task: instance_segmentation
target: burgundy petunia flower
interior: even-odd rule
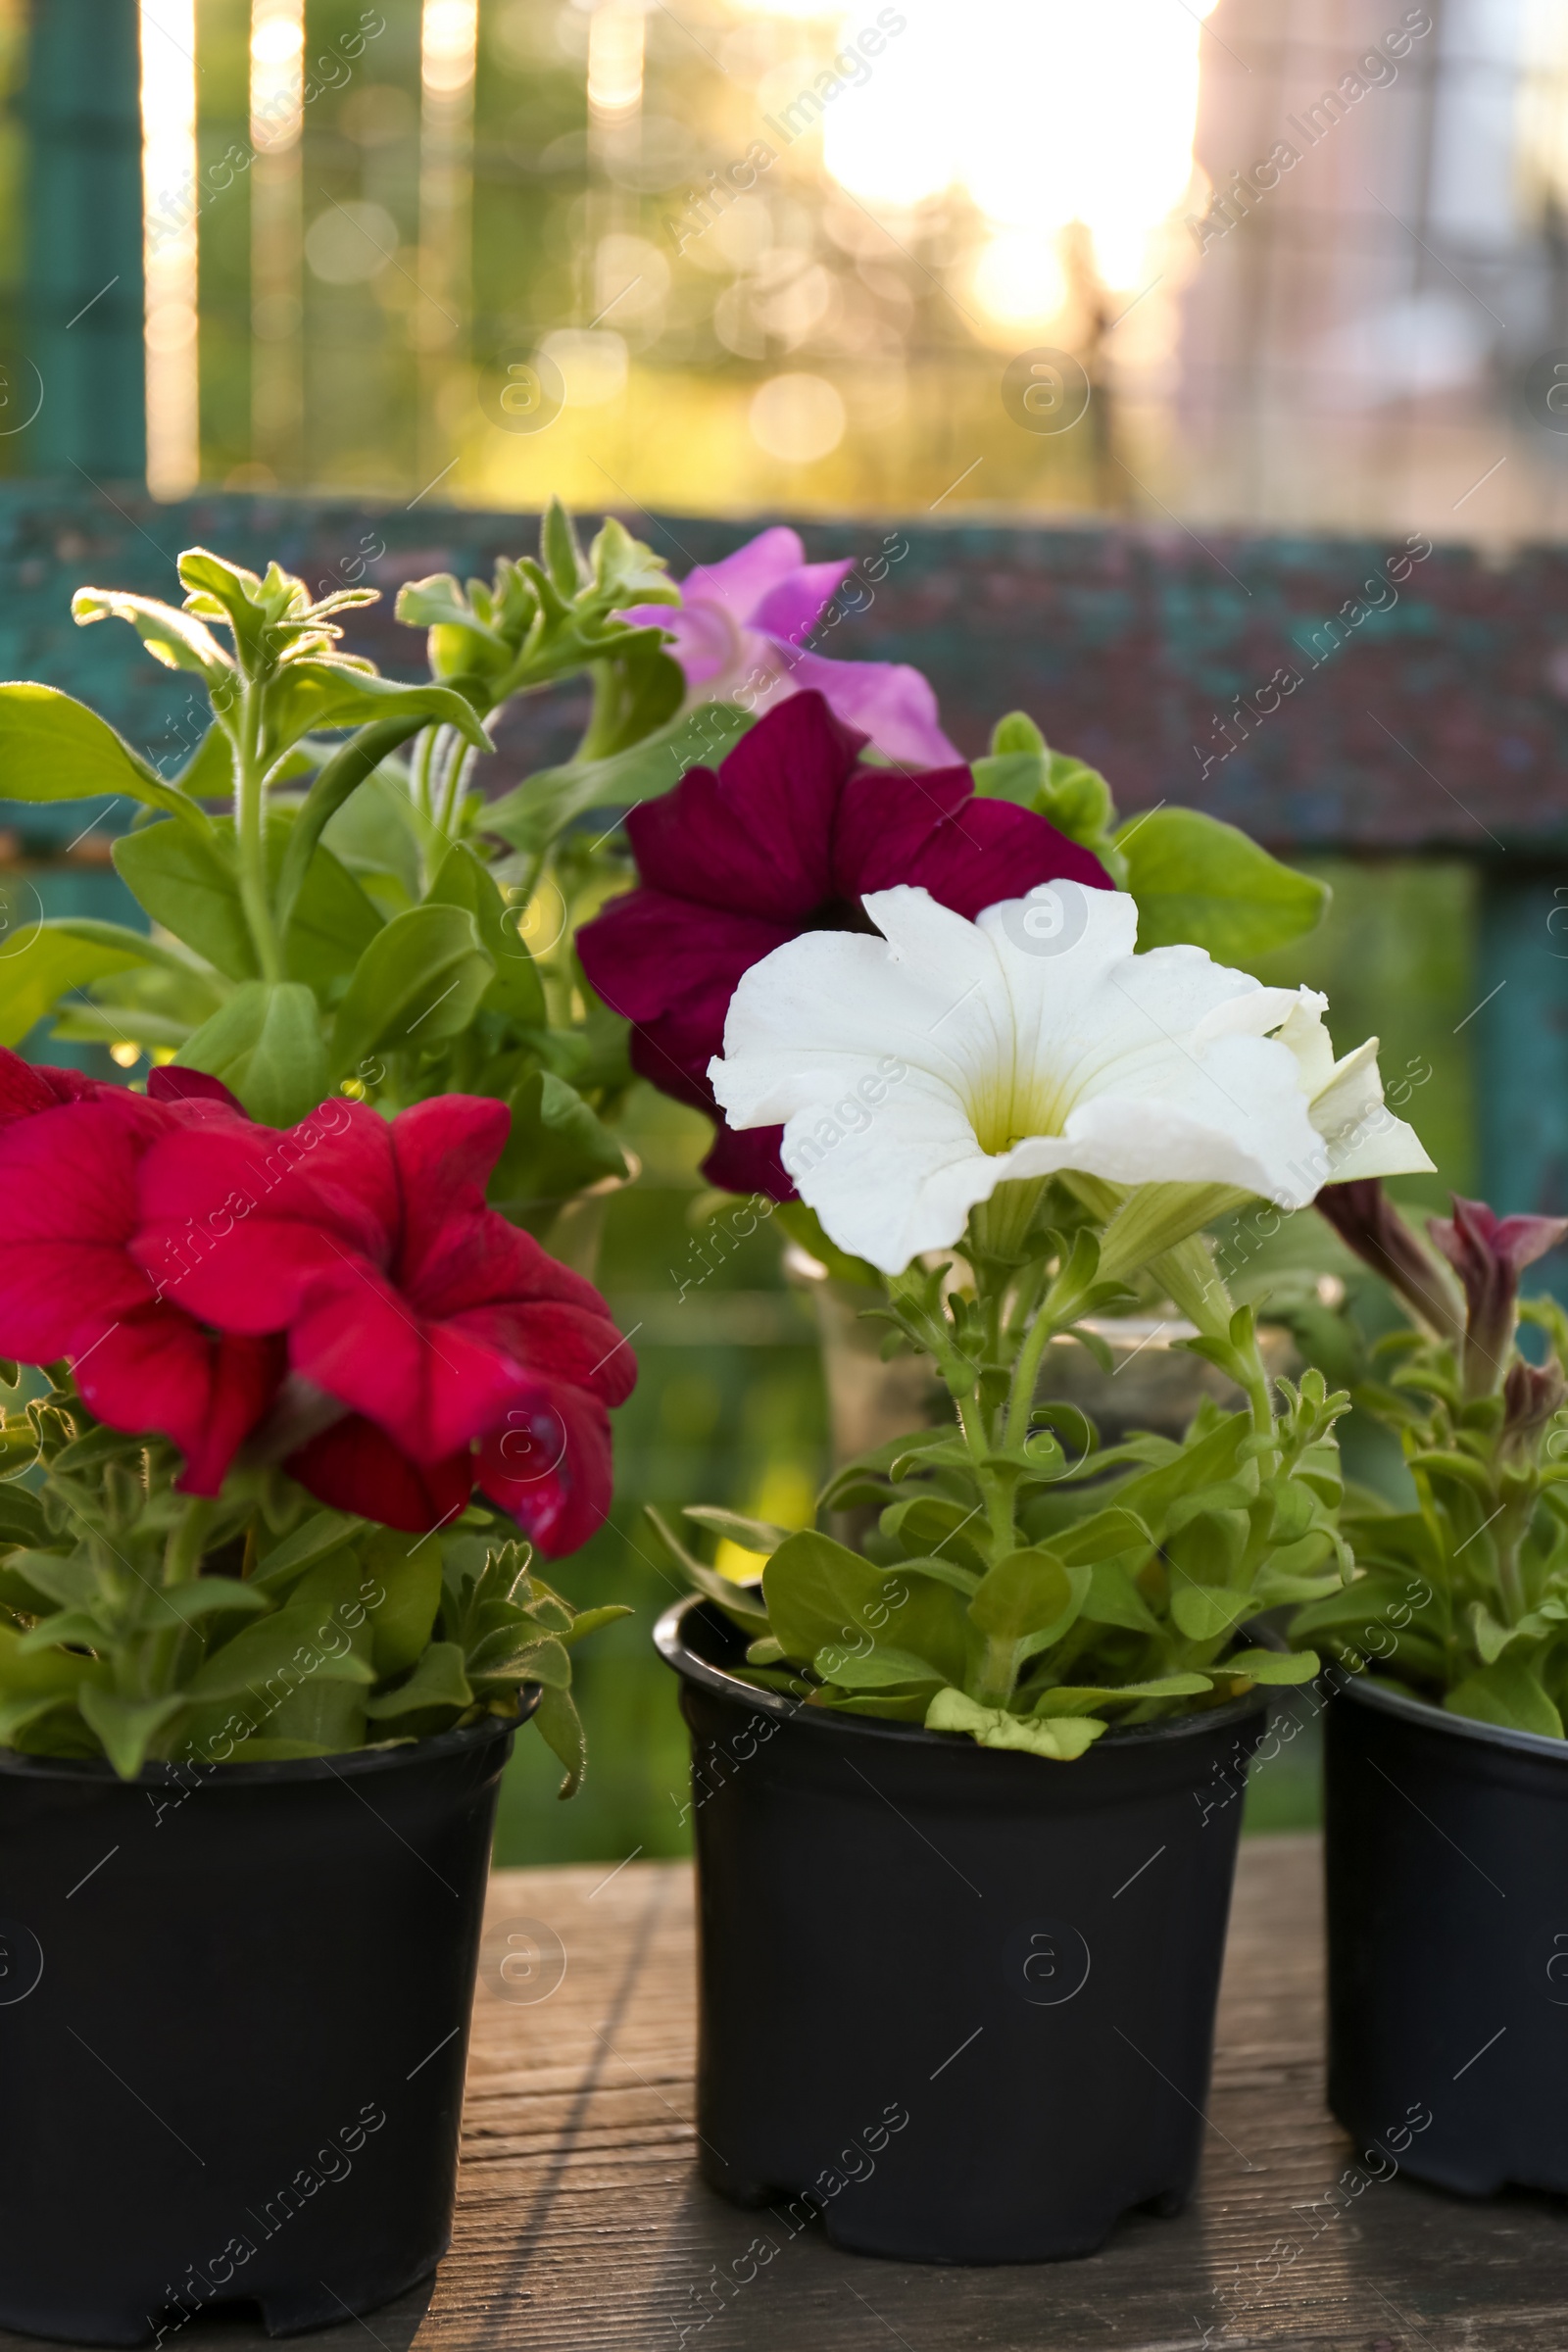
[[[138,1183],[144,1211],[131,1245],[134,1259],[186,1313],[239,1338],[284,1333],[290,1376],[272,1434],[289,1431],[285,1466],[319,1499],[391,1525],[423,1532],[456,1514],[476,1483],[552,1555],[576,1549],[605,1518],[612,1493],[609,1405],[620,1403],[635,1383],[636,1365],[598,1293],[483,1202],[483,1185],[509,1135],[510,1113],[499,1102],[450,1095],[411,1107],[389,1124],[368,1106],[332,1100],[287,1133],[224,1122],[166,1135],[144,1157]]]
[[[941,730],[935,694],[925,677],[910,665],[862,661],[839,662],[806,649],[855,562],[852,558],[808,565],[799,534],[786,526],[772,526],[718,563],[694,569],[681,584],[681,607],[650,606],[627,612],[625,619],[661,626],[675,637],[669,650],[697,699],[738,699],[757,714],[803,691],[820,692],[836,714],[858,728],[891,760],[923,767],[954,764],[961,756]]]
[[[204,1329],[161,1294],[127,1249],[141,1217],[139,1177],[146,1156],[163,1137],[199,1125],[240,1123],[223,1103],[168,1090],[151,1100],[68,1070],[30,1065],[0,1053],[0,1228],[7,1240],[0,1265],[0,1353],[36,1364],[67,1360],[84,1402],[107,1425],[131,1432],[154,1429],[170,1437],[186,1457],[178,1485],[187,1494],[216,1494],[236,1449],[270,1405],[283,1369],[283,1349],[273,1338],[226,1338]]]
[[[1428,1219],[1428,1230],[1435,1245],[1457,1273],[1464,1290],[1468,1312],[1463,1360],[1465,1392],[1470,1397],[1491,1395],[1504,1383],[1512,1350],[1519,1281],[1522,1270],[1568,1237],[1568,1219],[1521,1214],[1499,1217],[1488,1204],[1453,1196],[1453,1217]]]
[[[1097,859],[1034,813],[1006,802],[975,798],[969,769],[956,765],[914,775],[858,761],[865,738],[840,722],[819,694],[808,691],[779,705],[743,737],[718,769],[692,768],[670,794],[634,809],[625,822],[637,859],[641,886],[613,901],[577,935],[584,971],[602,1000],[633,1022],[632,1064],[659,1089],[710,1114],[719,1129],[703,1169],[714,1185],[788,1200],[794,1191],[779,1158],[779,1129],[731,1130],[722,1124],[707,1075],[710,1059],[722,1052],[725,1017],[733,991],[747,968],[795,936],[816,929],[872,930],[862,895],[902,883],[923,887],[942,905],[971,919],[986,907],[1062,877],[1108,890],[1110,880]]]

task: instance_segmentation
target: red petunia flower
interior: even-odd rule
[[[713,1185],[789,1200],[794,1190],[779,1158],[779,1129],[731,1130],[722,1124],[707,1074],[710,1060],[721,1052],[728,1003],[744,971],[792,938],[813,929],[873,930],[862,896],[903,883],[925,888],[938,903],[972,920],[986,907],[1059,878],[1109,890],[1110,880],[1097,859],[1035,813],[1005,802],[975,798],[969,768],[957,765],[914,774],[858,762],[866,738],[839,721],[817,692],[803,692],[780,704],[743,737],[716,771],[693,767],[670,794],[633,809],[626,822],[642,880],[580,931],[577,946],[588,980],[605,1003],[633,1021],[632,1064],[659,1089],[709,1113],[719,1129],[703,1168]]]
[[[0,1353],[36,1364],[67,1360],[84,1402],[108,1426],[132,1432],[155,1429],[171,1438],[186,1457],[178,1485],[187,1494],[216,1494],[236,1449],[271,1403],[284,1364],[275,1339],[223,1337],[206,1330],[164,1298],[126,1248],[140,1221],[139,1173],[146,1156],[162,1137],[200,1123],[240,1124],[223,1102],[164,1087],[150,1100],[64,1069],[31,1066],[7,1052],[0,1054],[0,1225],[7,1242],[0,1267]]]
[[[508,1137],[510,1114],[500,1102],[455,1096],[426,1101],[387,1123],[367,1106],[331,1100],[289,1132],[219,1122],[162,1137],[139,1168],[142,1216],[130,1248],[139,1266],[188,1314],[239,1338],[284,1333],[290,1373],[275,1428],[293,1433],[285,1466],[320,1500],[417,1533],[456,1515],[476,1483],[552,1555],[576,1549],[605,1518],[612,1490],[608,1406],[621,1402],[635,1382],[635,1363],[598,1293],[483,1202],[483,1185]]]

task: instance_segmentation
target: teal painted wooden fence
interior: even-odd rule
[[[1476,1002],[1459,1025],[1474,1055],[1485,1191],[1502,1207],[1568,1209],[1568,551],[1530,547],[1501,566],[1461,546],[1137,530],[889,525],[882,518],[803,524],[809,555],[857,559],[819,645],[834,656],[913,661],[933,678],[951,734],[971,755],[1005,709],[1028,708],[1054,741],[1103,765],[1125,809],[1181,802],[1240,822],[1283,852],[1348,852],[1362,858],[1438,855],[1473,858],[1481,873]],[[88,698],[150,757],[179,764],[203,710],[185,680],[149,662],[128,630],[71,625],[70,591],[83,581],[172,594],[177,550],[200,541],[257,564],[273,555],[318,585],[364,578],[389,592],[351,640],[393,673],[415,674],[421,648],[390,615],[396,584],[436,568],[469,574],[532,544],[534,520],[523,515],[293,499],[211,497],[175,507],[41,485],[0,493],[0,675],[36,677]],[[2,801],[0,823],[15,835],[36,887],[52,906],[68,877],[107,905],[119,888],[102,863],[101,838],[129,812],[108,808],[87,840],[67,849],[92,813],[77,803],[44,809]],[[491,767],[496,789],[568,748],[578,714],[564,699],[544,698],[515,713]],[[627,511],[625,517],[682,572],[730,549],[754,526]]]
[[[29,15],[24,115],[29,159],[25,191],[27,272],[23,367],[26,381],[12,397],[30,400],[34,377],[42,408],[14,455],[32,473],[59,473],[77,483],[137,481],[144,469],[142,187],[137,0],[34,0]]]

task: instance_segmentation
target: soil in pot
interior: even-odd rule
[[[1362,2149],[1381,2150],[1410,2176],[1470,2195],[1487,2195],[1510,2184],[1568,2193],[1568,1742],[1457,1717],[1363,1678],[1338,1677],[1325,1728],[1325,1839],[1329,1965],[1329,2104]]]
[[[0,1753],[0,2323],[18,2332],[105,2345],[166,2342],[197,2313],[245,2303],[278,2335],[373,2310],[432,2270],[449,2242],[466,2042],[499,1779],[514,1726],[495,1721],[396,1748],[265,1765],[151,1766],[127,1785],[103,1765]]]
[[[657,1632],[692,1733],[701,1939],[700,2160],[708,2182],[737,2203],[822,2213],[828,2239],[847,2250],[924,2262],[1004,2263],[1090,2254],[1133,2207],[1177,2212],[1191,2195],[1200,2155],[1216,2001],[1248,1762],[1266,1719],[1262,1696],[1103,1738],[1077,1763],[1058,1765],[902,1724],[804,1707],[734,1680],[745,1643],[711,1603],[691,1600],[667,1612]]]

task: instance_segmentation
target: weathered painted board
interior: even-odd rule
[[[1172,800],[1209,808],[1280,846],[1548,856],[1568,843],[1568,551],[1530,547],[1504,566],[1466,547],[1443,547],[1416,561],[1396,542],[1195,535],[1180,528],[1040,528],[962,522],[904,528],[851,518],[804,526],[809,555],[856,558],[846,610],[821,642],[828,654],[914,662],[936,682],[949,730],[967,755],[981,751],[993,719],[1013,706],[1031,709],[1054,741],[1102,763],[1126,808]],[[176,551],[198,540],[256,564],[274,554],[316,582],[365,577],[386,589],[428,570],[487,571],[495,554],[532,546],[532,518],[432,507],[379,509],[368,502],[213,496],[171,507],[82,484],[69,491],[31,485],[0,492],[0,676],[37,676],[92,699],[143,748],[173,755],[196,712],[187,683],[158,671],[115,624],[79,632],[69,621],[70,591],[84,580],[171,594]],[[657,516],[626,509],[623,517],[652,540],[678,574],[734,547],[753,525]],[[559,699],[533,706],[495,764],[495,781],[570,743],[569,719]],[[391,619],[390,599],[355,627],[353,641],[392,671],[413,672],[418,649]]]

